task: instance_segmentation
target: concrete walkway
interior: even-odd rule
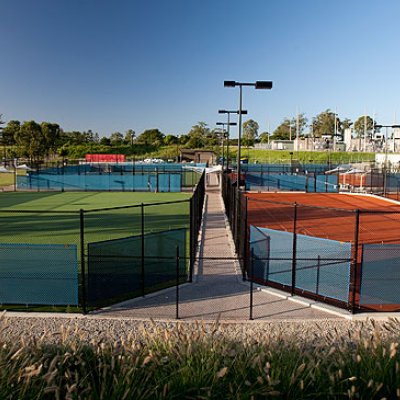
[[[250,287],[248,282],[243,282],[238,263],[235,259],[234,248],[230,230],[225,217],[222,198],[218,185],[207,188],[207,193],[199,253],[200,258],[197,262],[192,283],[185,284],[179,287],[179,319],[188,319],[214,320],[218,318],[225,320],[249,320]],[[256,320],[320,319],[339,318],[339,314],[324,311],[319,309],[311,302],[305,302],[271,290],[265,291],[255,287],[253,317]],[[141,298],[124,302],[96,312],[93,314],[114,317],[126,317],[164,319],[174,319],[176,315],[176,289],[174,288]]]

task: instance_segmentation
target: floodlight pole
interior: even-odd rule
[[[226,125],[228,126],[227,131],[227,136],[228,134],[227,141],[227,165],[226,169],[229,170],[229,146],[230,130],[230,126],[235,126],[238,124],[235,122],[230,122],[230,114],[239,114],[239,111],[237,110],[219,110],[218,112],[221,114],[228,114],[228,121]],[[242,115],[247,114],[247,110],[242,110]]]
[[[396,124],[392,125],[386,125],[374,124],[373,129],[385,128],[385,150],[384,171],[384,179],[383,190],[383,194],[384,198],[386,196],[387,180],[387,173],[388,143],[388,128],[392,128],[392,129],[396,128],[400,128],[400,125]],[[393,140],[395,140],[394,137]]]
[[[241,170],[240,166],[241,150],[242,119],[243,110],[242,109],[242,90],[243,86],[252,86],[256,89],[272,89],[272,81],[257,81],[253,83],[249,83],[232,81],[224,81],[224,87],[232,87],[239,86],[240,91],[239,94],[239,109],[238,113],[239,115],[238,140],[237,163],[237,188],[236,192],[235,217],[235,239],[237,247],[239,243],[239,223],[240,201],[240,178]]]
[[[225,158],[224,151],[224,146],[225,132],[226,134],[225,127],[226,123],[221,122],[217,122],[216,125],[218,125],[222,126],[222,171],[224,171],[225,162],[224,159]]]

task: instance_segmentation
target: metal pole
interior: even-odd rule
[[[228,122],[227,139],[227,164],[226,168],[228,172],[229,170],[229,146],[230,130],[230,114],[228,111]]]
[[[351,312],[354,313],[356,306],[356,288],[357,284],[358,266],[358,255],[359,235],[360,215],[360,211],[358,208],[355,212],[355,223],[354,242],[353,259],[351,275],[352,277],[352,297]]]
[[[245,200],[245,218],[244,224],[245,228],[244,235],[244,239],[243,254],[244,263],[243,267],[242,276],[244,281],[246,280],[246,276],[245,271],[247,270],[248,262],[247,246],[248,238],[248,224],[247,226],[248,218],[248,198],[246,195]]]
[[[196,248],[195,239],[198,229],[197,219],[194,213],[194,196],[192,196],[189,201],[190,209],[190,256],[189,277],[189,282],[192,282],[195,252]],[[199,193],[195,193],[196,198],[197,200],[198,194]]]
[[[81,291],[82,299],[81,297],[83,313],[85,314],[87,313],[86,290],[86,280],[85,273],[86,275],[85,266],[85,253],[84,230],[84,210],[80,208],[80,242],[81,264]]]
[[[144,298],[145,294],[145,228],[144,223],[145,225],[144,216],[144,205],[145,204],[141,203],[141,253],[141,285],[142,295]]]
[[[239,120],[238,139],[237,162],[237,181],[236,204],[236,238],[236,242],[238,239],[239,231],[238,229],[239,225],[238,221],[240,208],[240,169],[241,147],[241,141],[242,119],[242,85],[239,85],[240,90],[239,109]]]
[[[385,152],[384,171],[384,183],[383,192],[383,196],[386,197],[387,181],[387,167],[388,149],[388,127],[385,127],[386,138],[385,139]]]
[[[253,280],[254,270],[254,248],[252,248],[251,251],[250,273],[250,315],[249,319],[251,320],[255,319],[253,317],[253,288],[254,284]]]
[[[223,128],[222,137],[222,174],[224,171],[225,162],[225,158],[224,147],[225,147],[224,142],[225,131]]]
[[[318,296],[319,292],[320,275],[320,255],[318,255],[317,262],[317,269],[316,286],[316,293]]]
[[[177,246],[176,249],[176,319],[179,319],[179,263],[180,259],[179,252],[179,246]]]
[[[297,242],[296,230],[297,228],[297,204],[295,201],[294,205],[293,222],[293,237],[292,258],[292,281],[291,294],[293,297],[295,293],[296,279],[296,262]]]

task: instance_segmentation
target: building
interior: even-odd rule
[[[216,163],[216,156],[214,152],[210,150],[199,150],[185,149],[181,149],[180,152],[180,161],[183,162],[204,163],[208,166],[213,165]]]

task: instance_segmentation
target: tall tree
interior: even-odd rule
[[[290,119],[289,118],[285,118],[281,124],[275,129],[272,136],[271,137],[272,140],[289,140],[290,136],[291,125],[292,123]]]
[[[165,145],[173,145],[178,143],[178,137],[172,134],[167,134],[164,140]]]
[[[22,156],[28,157],[31,162],[37,162],[43,159],[43,157],[46,153],[46,141],[44,136],[42,132],[41,126],[34,121],[23,122],[20,129],[17,133],[15,138],[18,149],[19,154]]]
[[[160,129],[148,129],[150,130],[145,130],[143,133],[138,136],[137,141],[139,143],[141,143],[147,145],[159,146],[163,143],[164,135],[158,130]]]
[[[287,140],[292,139],[293,141],[296,137],[297,131],[297,126],[298,126],[299,136],[303,136],[305,127],[306,127],[308,121],[304,113],[301,113],[297,116],[290,119],[286,117],[280,125],[276,128],[271,137],[271,139],[276,140]]]
[[[43,134],[46,145],[46,155],[48,155],[51,151],[54,155],[55,154],[60,143],[59,142],[61,134],[61,130],[59,125],[54,123],[44,122],[42,122],[41,126],[42,134]]]
[[[335,113],[328,109],[326,111],[322,112],[313,118],[312,124],[312,128],[313,136],[317,138],[321,137],[323,135],[333,135],[335,131]],[[336,116],[336,121],[337,127],[340,127],[340,119]]]
[[[124,139],[124,143],[128,145],[133,145],[133,143],[136,137],[135,131],[131,129],[130,129],[126,131]]]
[[[111,145],[116,146],[122,145],[124,137],[123,137],[122,133],[118,132],[115,132],[111,134],[110,139]]]
[[[262,132],[259,136],[258,139],[260,143],[268,143],[271,137],[270,138],[270,133],[265,131],[266,132]]]
[[[359,137],[363,137],[366,131],[367,135],[372,131],[373,127],[373,119],[369,116],[361,116],[355,121],[354,126],[354,130],[358,138]]]
[[[305,115],[305,113],[301,113],[297,115],[297,116],[293,118],[291,123],[292,127],[293,134],[292,137],[295,137],[297,132],[297,127],[298,125],[299,135],[299,136],[303,136],[305,128],[307,125],[308,120]]]
[[[7,145],[14,145],[15,143],[15,136],[18,131],[19,131],[20,127],[21,126],[20,121],[14,120],[10,120],[7,125],[3,128],[3,136],[4,144]]]
[[[253,145],[258,136],[258,132],[259,126],[257,122],[251,119],[249,119],[243,123],[243,141],[244,145],[249,145],[247,146]]]
[[[203,148],[206,144],[208,135],[209,137],[210,135],[210,130],[205,122],[198,122],[196,125],[192,126],[192,128],[187,135],[188,135],[189,139],[186,143],[186,146],[190,148]]]

